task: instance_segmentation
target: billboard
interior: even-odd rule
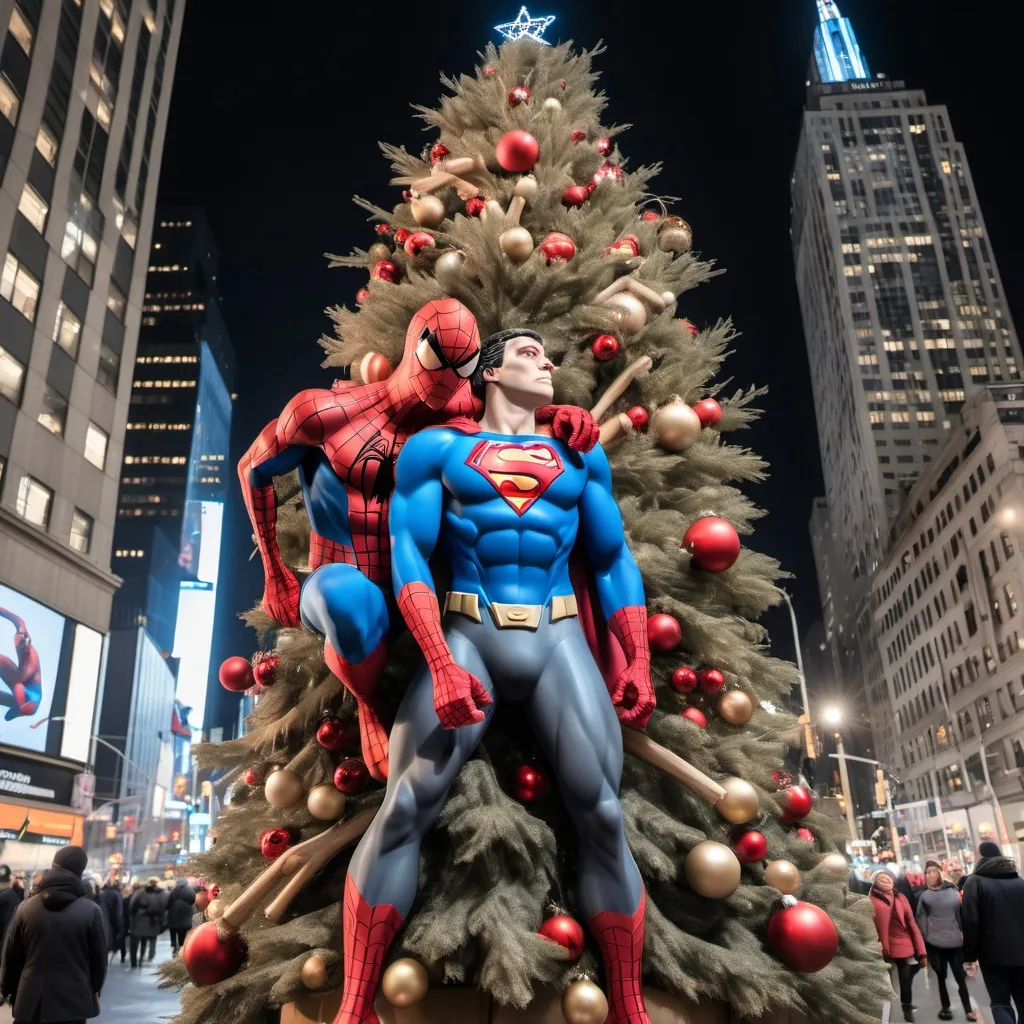
[[[0,584],[0,744],[38,752],[45,752],[48,730],[45,723],[50,714],[58,678],[66,621],[63,616],[13,589]],[[92,722],[90,715],[87,732],[91,733]]]

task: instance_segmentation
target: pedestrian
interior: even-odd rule
[[[178,878],[175,888],[169,893],[167,909],[167,921],[171,939],[172,953],[176,953],[183,944],[186,936],[191,927],[194,914],[195,892],[188,884],[187,878]]]
[[[107,972],[106,937],[101,908],[93,901],[81,877],[89,858],[83,848],[70,845],[58,850],[36,893],[18,907],[4,943],[0,973],[0,994],[12,1002],[15,1024],[58,1022],[83,1022],[100,1014],[99,997]]]
[[[124,908],[119,886],[117,873],[112,873],[108,878],[100,893],[100,903],[104,911],[108,928],[108,952],[112,953],[123,948],[125,927],[124,918]]]
[[[917,906],[919,897],[924,888],[924,874],[910,870],[904,872],[897,877],[895,884],[896,891],[906,897],[912,911],[916,914]]]
[[[2,949],[4,939],[9,926],[19,906],[24,898],[24,874],[14,874],[9,887],[0,892],[0,949]]]
[[[940,865],[935,861],[927,861],[925,869],[926,886],[919,898],[916,919],[925,941],[928,963],[937,976],[941,1006],[938,1016],[940,1020],[953,1020],[946,982],[947,969],[951,971],[968,1021],[977,1021],[977,1016],[972,1007],[966,981],[962,948],[963,940],[960,894],[953,883],[943,878]]]
[[[979,963],[990,999],[995,1024],[1015,1024],[1016,1019],[1010,1000],[1016,1005],[1016,1015],[1024,1021],[1024,880],[1019,876],[1013,859],[1004,856],[995,842],[987,841],[980,844],[978,861],[964,887],[962,916],[964,939],[963,955],[966,963]]]
[[[134,968],[147,961],[152,961],[155,955],[156,937],[162,932],[165,907],[163,893],[160,888],[159,879],[155,876],[147,879],[146,885],[134,893],[130,901],[131,935],[130,951],[131,967]]]
[[[956,887],[958,891],[962,891],[968,877],[962,864],[957,860],[951,860],[948,864],[946,874],[949,879]]]
[[[130,904],[131,897],[134,891],[131,885],[126,884],[121,890],[122,912],[124,926],[119,947],[121,965],[125,963],[127,954],[127,948],[131,929]]]
[[[884,959],[893,965],[897,976],[904,1021],[913,1022],[912,985],[915,975],[928,962],[923,938],[914,917],[910,903],[906,896],[896,891],[894,879],[888,871],[880,870],[873,875],[870,896],[873,905],[876,929],[882,947]]]

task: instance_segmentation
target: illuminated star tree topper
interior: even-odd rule
[[[530,38],[543,45],[551,45],[542,37],[545,31],[555,19],[555,15],[538,18],[531,18],[527,9],[524,5],[515,20],[511,22],[497,25],[495,29],[506,39],[513,40],[524,38]]]

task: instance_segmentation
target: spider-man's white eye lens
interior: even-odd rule
[[[479,361],[479,352],[467,362],[459,366],[456,371],[459,376],[463,378],[469,378],[475,370]]]
[[[436,370],[441,368],[442,364],[436,353],[430,343],[429,338],[420,341],[417,347],[416,354],[417,358],[424,368],[430,370]]]

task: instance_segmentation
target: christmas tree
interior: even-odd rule
[[[448,80],[439,109],[417,108],[432,132],[424,153],[384,145],[402,196],[391,210],[363,201],[379,238],[370,248],[331,261],[370,272],[354,308],[333,307],[334,334],[320,342],[344,381],[381,381],[399,363],[409,319],[426,301],[450,296],[467,305],[484,335],[523,324],[540,333],[557,365],[556,401],[592,409],[599,420],[629,543],[645,582],[658,707],[643,733],[624,728],[625,762],[621,790],[628,840],[647,890],[645,982],[692,1000],[722,999],[749,1016],[788,1008],[822,1020],[874,1021],[888,992],[868,901],[849,895],[839,830],[783,772],[782,754],[796,721],[783,709],[796,678],[792,667],[771,657],[758,617],[778,600],[778,565],[740,544],[761,513],[738,487],[762,479],[767,467],[753,452],[724,440],[757,418],[755,388],[724,395],[714,381],[735,334],[728,319],[700,330],[685,319],[687,292],[713,275],[691,249],[690,228],[649,187],[658,167],[628,167],[615,127],[603,125],[591,54],[525,37],[487,48],[474,74]],[[221,667],[224,685],[261,690],[246,736],[198,749],[201,766],[230,772],[233,798],[216,824],[217,842],[192,865],[212,887],[199,901],[211,923],[192,932],[181,1023],[253,1024],[301,995],[342,988],[341,909],[348,858],[384,794],[361,759],[356,703],[325,663],[323,637],[274,620],[258,606],[246,615],[266,648],[252,664],[237,658]],[[502,708],[474,758],[463,769],[422,855],[419,898],[391,953],[398,965],[383,986],[397,1000],[418,998],[423,984],[476,987],[500,1003],[526,1008],[541,988],[603,983],[600,959],[574,920],[574,834],[531,732],[514,708]],[[299,580],[308,568],[310,527],[296,474],[276,478],[276,531],[282,562]],[[420,654],[407,635],[390,646],[381,690],[393,710]],[[186,966],[179,958],[164,970],[167,984],[185,984]]]

